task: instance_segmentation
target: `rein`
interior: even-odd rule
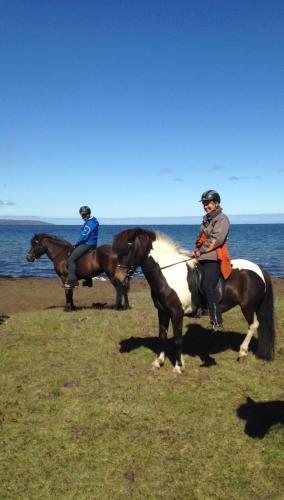
[[[161,270],[177,265],[181,263],[187,262],[194,259],[191,256],[190,258],[179,261],[165,266],[159,267],[160,271]],[[157,263],[156,266],[148,270],[145,270],[145,272],[149,273],[155,271],[157,268]]]
[[[187,262],[194,259],[191,257],[187,258],[189,259],[185,259],[168,265],[160,267],[158,268],[161,270],[177,265],[181,263]],[[128,268],[129,270],[127,274],[128,277],[132,277],[132,275],[135,269],[134,266],[129,266],[121,264],[117,264],[117,267],[124,268]],[[145,270],[145,273],[150,273],[156,270],[158,265],[157,263],[156,266],[150,269]]]

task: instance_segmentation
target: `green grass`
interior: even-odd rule
[[[261,437],[253,437],[245,431],[247,422],[237,415],[238,408],[250,397],[257,402],[284,400],[283,386],[284,334],[284,302],[282,297],[276,297],[277,342],[276,359],[271,364],[256,359],[251,352],[245,364],[236,363],[240,332],[246,332],[246,324],[237,308],[225,315],[225,327],[232,333],[210,340],[201,326],[208,321],[184,318],[186,370],[182,376],[174,376],[169,358],[161,371],[151,371],[151,363],[155,357],[153,350],[157,333],[157,315],[152,303],[148,288],[138,287],[130,292],[131,310],[119,312],[110,309],[98,310],[85,309],[65,314],[60,308],[32,313],[17,313],[0,326],[1,386],[0,422],[1,426],[0,499],[89,499],[162,498],[283,499],[284,455],[283,451],[284,431],[280,423],[273,426]],[[211,366],[202,366],[202,338],[210,352]],[[127,352],[119,352],[121,344]]]

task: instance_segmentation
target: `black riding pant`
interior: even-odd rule
[[[219,296],[218,292],[216,288],[218,282],[221,275],[220,267],[218,261],[208,260],[201,260],[199,262],[202,267],[203,273],[202,288],[206,296],[207,302],[210,318],[214,324],[222,324],[222,317],[219,304]]]
[[[90,249],[89,245],[85,244],[81,244],[75,248],[72,252],[72,253],[68,259],[68,275],[67,282],[71,284],[73,282],[77,282],[76,267],[76,263],[79,258]]]

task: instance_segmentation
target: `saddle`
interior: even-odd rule
[[[188,284],[191,291],[192,297],[192,304],[196,305],[196,309],[193,315],[195,317],[201,317],[203,310],[207,309],[207,302],[206,295],[202,287],[203,275],[202,267],[198,264],[193,270],[193,272],[188,274]],[[224,293],[225,280],[222,275],[221,275],[216,286],[217,295],[219,304],[222,301]]]

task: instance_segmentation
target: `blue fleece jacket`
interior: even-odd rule
[[[90,217],[92,218],[87,219],[83,226],[81,228],[80,233],[80,237],[76,244],[76,246],[80,245],[80,244],[84,243],[90,246],[90,248],[95,248],[97,247],[97,243],[98,233],[99,224],[98,220],[94,217]]]

